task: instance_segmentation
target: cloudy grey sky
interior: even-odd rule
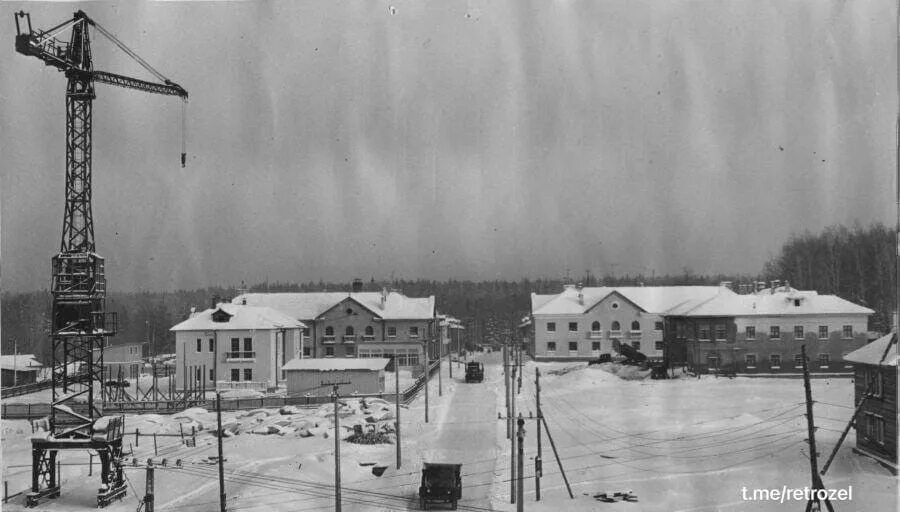
[[[180,101],[98,84],[94,111],[94,215],[98,251],[106,257],[110,288],[159,290],[268,280],[348,280],[352,277],[493,279],[608,272],[757,272],[791,233],[838,223],[893,222],[897,86],[896,15],[892,1],[470,0],[466,1],[368,0],[355,2],[254,2],[0,3],[0,191],[3,290],[32,290],[48,286],[50,256],[59,250],[64,184],[64,77],[36,60],[14,53],[13,11],[30,10],[35,27],[50,28],[81,8],[191,94],[187,169],[180,169]],[[95,69],[148,77],[104,39],[94,37]]]

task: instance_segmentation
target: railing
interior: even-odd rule
[[[226,360],[231,359],[255,359],[255,351],[236,351],[234,352],[226,352],[225,354]]]
[[[375,339],[374,335],[363,335],[362,338],[363,341],[374,341]]]
[[[632,330],[630,331],[629,332],[629,337],[632,338],[639,338],[643,335],[641,330]]]
[[[335,336],[331,335],[326,335],[322,337],[322,343],[325,344],[334,344],[335,342]]]
[[[609,337],[612,338],[621,338],[622,334],[622,330],[610,330],[609,333]]]
[[[354,335],[343,335],[342,340],[345,343],[355,343],[356,341],[356,336]]]
[[[264,381],[217,381],[215,384],[216,389],[220,390],[239,389],[245,389],[261,391],[265,392],[268,388],[268,383]]]
[[[588,331],[587,334],[587,339],[601,339],[602,337],[602,331]]]

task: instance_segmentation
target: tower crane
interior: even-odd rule
[[[106,285],[104,259],[96,252],[91,204],[92,198],[92,106],[95,95],[94,84],[100,83],[152,93],[181,97],[182,101],[182,168],[185,164],[184,120],[187,91],[161,74],[95,21],[79,10],[73,17],[47,30],[34,30],[29,14],[21,11],[14,14],[17,33],[14,45],[18,53],[35,57],[66,75],[66,170],[65,205],[60,252],[52,258],[52,304],[51,337],[53,349],[52,378],[52,398],[47,438],[32,440],[32,487],[26,498],[26,505],[35,507],[42,498],[54,498],[60,495],[56,459],[59,450],[83,449],[96,450],[101,458],[101,484],[98,494],[98,506],[102,507],[123,496],[126,490],[121,463],[124,416],[105,417],[95,401],[94,384],[103,380],[103,351],[105,340],[117,331],[116,313],[106,311]],[[108,39],[152,74],[158,83],[93,69],[90,28]],[[69,41],[56,38],[70,30]]]

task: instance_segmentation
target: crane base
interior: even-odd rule
[[[58,498],[61,494],[59,485],[54,487],[46,488],[36,492],[30,492],[26,494],[26,507],[30,508],[38,505],[41,500]]]
[[[97,504],[98,508],[104,508],[116,500],[123,498],[127,490],[126,485],[123,481],[122,483],[105,491],[101,490],[98,491],[97,500]]]

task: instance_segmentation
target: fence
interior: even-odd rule
[[[106,402],[103,408],[103,414],[138,414],[145,413],[170,414],[182,411],[190,407],[201,407],[210,409],[215,407],[215,399],[197,399],[129,401]],[[299,396],[221,399],[221,407],[223,411],[265,408],[278,408],[286,406],[307,407],[315,407],[333,401],[329,395],[322,396]],[[50,404],[2,404],[2,418],[11,419],[33,419],[49,415]],[[400,401],[405,404],[410,403],[424,386],[425,375],[422,375],[410,386],[400,394]],[[386,393],[353,395],[358,398],[378,398],[388,401],[394,401],[394,393]],[[433,375],[438,369],[436,360],[429,369],[429,374]]]
[[[52,380],[46,380],[17,386],[3,387],[0,391],[0,397],[5,398],[27,394],[42,390],[52,388]]]

